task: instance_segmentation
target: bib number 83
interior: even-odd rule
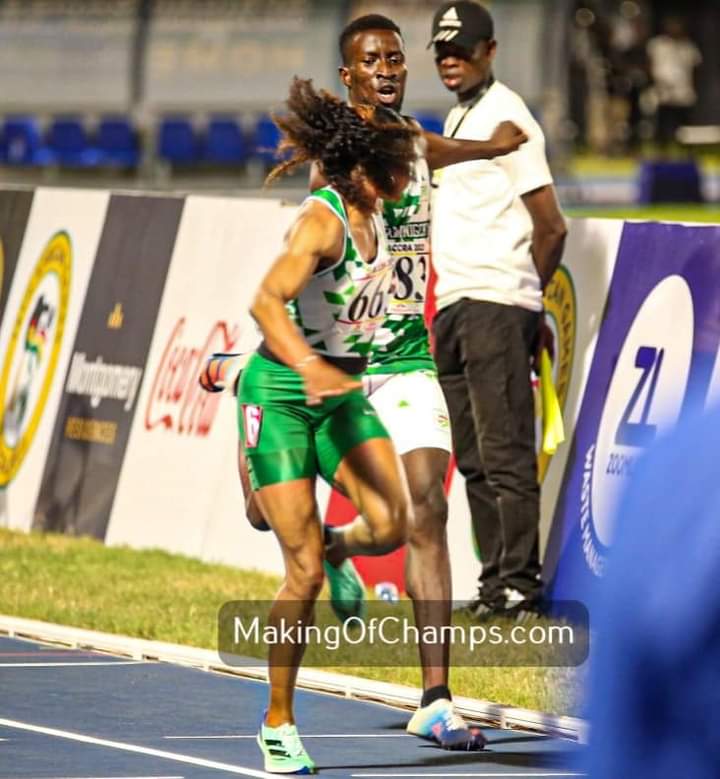
[[[427,261],[425,257],[421,256],[417,258],[417,267],[413,257],[409,256],[403,256],[398,259],[395,268],[395,275],[398,282],[395,293],[395,298],[400,301],[406,301],[412,298],[416,301],[421,302],[424,300],[424,286],[427,279]],[[422,289],[415,289],[415,278],[417,274],[419,285],[422,285]]]

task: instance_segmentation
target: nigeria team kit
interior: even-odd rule
[[[383,219],[374,216],[379,248],[373,262],[364,260],[354,243],[341,196],[330,186],[313,192],[307,200],[321,202],[343,222],[346,237],[344,255],[334,264],[315,273],[299,296],[286,305],[290,317],[314,352],[351,375],[363,378],[365,389],[326,399],[318,406],[307,406],[302,376],[281,362],[262,344],[243,369],[238,390],[239,426],[253,488],[320,474],[329,484],[346,453],[367,439],[391,436],[400,455],[415,448],[435,447],[451,451],[450,432],[445,402],[437,380],[424,319],[425,298],[429,271],[430,185],[427,163],[420,159],[401,201],[384,203]]]

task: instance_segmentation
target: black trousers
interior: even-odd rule
[[[449,409],[454,450],[459,470],[465,478],[474,533],[481,555],[480,596],[488,602],[501,601],[506,586],[517,590],[529,599],[539,597],[541,589],[538,540],[539,528],[539,491],[535,445],[534,405],[530,377],[530,359],[539,321],[539,314],[522,308],[481,301],[463,299],[439,312],[434,321],[435,357],[441,384]]]

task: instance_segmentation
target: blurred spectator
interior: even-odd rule
[[[700,65],[702,58],[700,51],[687,34],[684,21],[676,17],[669,17],[663,21],[663,33],[650,39],[647,46],[651,74],[657,101],[657,118],[656,135],[658,142],[666,148],[674,142],[678,128],[689,123],[693,107],[698,100],[694,82],[695,69]]]
[[[639,4],[631,2],[622,3],[621,12],[613,17],[610,54],[609,90],[616,104],[614,112],[620,129],[619,137],[614,138],[621,150],[635,150],[639,147],[642,136],[642,126],[641,95],[650,83],[649,66],[647,52],[647,25]]]

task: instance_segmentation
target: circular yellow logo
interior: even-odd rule
[[[71,243],[68,234],[61,230],[51,237],[34,269],[22,299],[15,321],[0,376],[0,487],[6,486],[16,475],[28,451],[39,424],[50,389],[59,357],[69,302],[72,266]]]
[[[571,377],[575,347],[576,321],[576,300],[573,282],[568,270],[563,266],[559,266],[545,290],[544,297],[544,305],[546,313],[546,320],[553,331],[555,338],[555,358],[553,364],[553,377],[561,412],[564,409]],[[552,456],[540,451],[538,455],[538,480],[543,481],[550,463]]]

